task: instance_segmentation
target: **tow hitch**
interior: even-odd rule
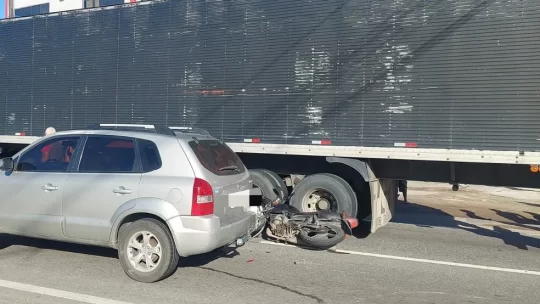
[[[244,245],[245,245],[245,243],[249,240],[249,236],[247,234],[243,236],[242,237],[237,239],[235,243],[236,247],[240,247]]]

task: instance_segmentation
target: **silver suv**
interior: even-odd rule
[[[225,143],[202,132],[196,133],[192,130],[142,125],[102,125],[82,130],[61,132],[42,138],[10,158],[3,159],[1,163],[0,186],[0,229],[7,233],[61,241],[112,247],[118,249],[120,262],[127,275],[138,282],[155,282],[174,274],[179,258],[207,252],[237,242],[239,246],[245,242],[255,220],[253,212],[249,211],[249,195],[251,180],[247,170],[239,158]]]

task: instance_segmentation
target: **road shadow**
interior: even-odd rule
[[[539,223],[540,223],[540,214],[535,213],[527,211],[524,212],[530,215]]]
[[[359,221],[359,226],[353,230],[352,236],[358,239],[363,239],[368,237],[371,233],[370,231],[371,227],[371,222],[369,221]]]
[[[217,259],[226,258],[231,259],[236,257],[240,255],[240,254],[235,248],[231,247],[225,248],[220,248],[205,254],[196,255],[184,258],[180,258],[178,266],[179,268],[196,267],[200,267],[205,266]]]
[[[28,237],[4,234],[0,234],[0,250],[13,246],[21,246],[30,247],[38,249],[61,251],[66,252],[110,258],[118,258],[117,251],[111,248],[92,246],[69,243],[39,239]]]
[[[539,224],[540,226],[540,214],[535,213],[527,211],[523,213],[529,214],[533,218],[524,217],[523,215],[514,213],[512,212],[504,211],[496,209],[489,209],[499,216],[504,218],[508,220],[508,222],[505,221],[506,224],[509,224],[514,226],[527,228],[535,230],[540,232]],[[535,227],[530,225],[535,225]]]
[[[0,250],[6,249],[12,246],[22,246],[40,250],[50,250],[94,256],[114,259],[118,259],[118,255],[117,250],[110,248],[60,242],[5,234],[0,234]],[[220,248],[208,253],[204,254],[181,258],[178,265],[179,268],[188,267],[201,267],[206,265],[219,258],[233,258],[240,255],[234,247],[228,247],[224,248]],[[20,254],[20,252],[14,252],[10,254]],[[4,256],[9,253],[2,252]]]
[[[481,236],[494,238],[502,240],[506,244],[527,251],[529,247],[540,248],[540,238],[524,235],[519,232],[512,231],[510,227],[525,228],[531,231],[540,231],[540,228],[529,225],[540,225],[540,215],[534,213],[528,212],[535,220],[526,218],[519,214],[495,209],[489,209],[508,221],[495,223],[491,220],[483,217],[470,210],[460,209],[465,213],[467,217],[472,219],[489,221],[490,229],[458,219],[450,214],[438,209],[410,202],[405,203],[399,200],[396,205],[395,212],[392,221],[394,223],[408,224],[428,228],[436,227],[453,228],[469,232]]]
[[[519,202],[517,203],[533,207],[538,207],[536,208],[540,207],[540,205],[538,204],[531,203],[525,202]]]

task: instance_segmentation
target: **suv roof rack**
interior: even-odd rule
[[[205,136],[211,136],[209,132],[206,130],[201,128],[193,127],[170,126],[169,126],[168,128],[174,132],[182,133],[187,134],[195,134]]]
[[[168,127],[159,125],[154,125],[132,124],[98,124],[89,126],[84,129],[91,130],[107,130],[130,131],[134,131],[151,132],[164,135],[176,136],[176,133]]]

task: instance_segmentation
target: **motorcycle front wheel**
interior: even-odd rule
[[[323,225],[316,228],[307,226],[301,227],[298,236],[298,240],[308,246],[320,249],[327,249],[332,247],[338,244],[345,239],[345,233],[343,229],[336,225]]]

